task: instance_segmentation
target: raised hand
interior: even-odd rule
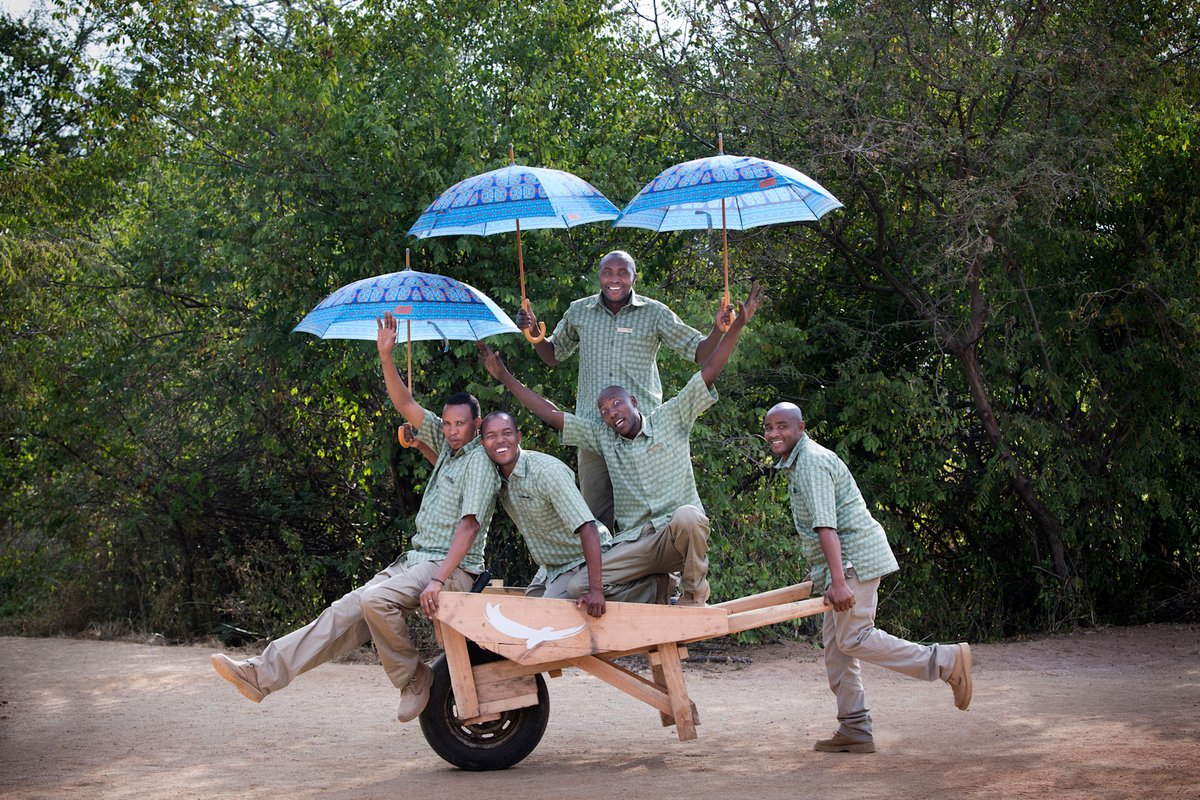
[[[734,305],[731,303],[720,305],[714,323],[714,327],[722,334],[726,333],[729,329],[736,315]]]
[[[382,318],[377,317],[377,347],[381,357],[390,357],[396,343],[397,329],[397,322],[391,312],[386,312]]]
[[[749,296],[744,303],[739,302],[738,306],[737,315],[743,325],[747,323],[752,319],[765,297],[761,287],[755,280],[752,284]]]
[[[480,358],[488,372],[495,379],[502,382],[509,372],[502,358],[491,347],[481,340],[477,341],[477,348]]]
[[[532,333],[537,331],[537,326],[538,320],[531,307],[527,308],[524,306],[518,310],[515,321],[518,328],[529,331]]]

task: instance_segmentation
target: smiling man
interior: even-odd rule
[[[604,615],[606,598],[627,602],[651,602],[656,598],[657,582],[654,576],[620,586],[603,587],[601,579],[602,552],[610,547],[612,538],[607,528],[595,520],[576,487],[573,472],[554,456],[521,448],[522,437],[513,417],[505,412],[492,412],[483,422],[480,435],[483,447],[501,475],[501,503],[527,544],[530,554],[539,567],[541,580],[530,586],[527,595],[555,598],[577,597],[577,605],[596,617]],[[569,594],[568,588],[576,579],[583,590],[574,595]]]
[[[483,571],[485,541],[500,486],[499,476],[476,438],[481,420],[478,401],[467,393],[455,393],[446,399],[441,417],[423,408],[413,397],[397,371],[392,355],[396,340],[396,320],[388,313],[378,324],[377,346],[390,400],[417,432],[417,439],[438,454],[417,515],[410,550],[364,585],[341,597],[306,626],[270,643],[261,655],[242,662],[217,653],[211,658],[215,670],[254,703],[288,685],[295,676],[347,653],[373,640],[382,665],[393,685],[402,690],[397,718],[404,723],[418,716],[427,702],[433,673],[422,661],[409,635],[405,616],[420,607],[429,617],[436,613],[440,590],[469,591],[477,574]]]
[[[808,438],[800,407],[786,401],[770,408],[764,420],[764,437],[777,461],[775,467],[787,474],[793,519],[809,564],[814,587],[823,588],[827,610],[823,624],[824,658],[830,687],[836,697],[839,726],[831,738],[817,741],[813,749],[824,752],[874,753],[872,720],[866,706],[859,661],[865,661],[929,682],[939,677],[951,685],[956,707],[966,711],[972,698],[971,655],[968,643],[928,646],[905,641],[874,627],[880,578],[899,570],[882,526],[872,517],[847,465],[836,454]]]
[[[680,572],[682,593],[680,606],[704,606],[711,592],[706,578],[709,523],[699,497],[691,464],[690,433],[697,417],[718,399],[712,385],[723,371],[745,325],[751,320],[763,298],[757,283],[733,320],[733,307],[727,307],[716,325],[727,331],[700,370],[677,396],[651,412],[642,412],[637,396],[622,386],[606,386],[597,393],[596,406],[600,422],[564,412],[515,378],[495,352],[482,342],[478,345],[489,373],[511,391],[522,404],[562,434],[562,443],[586,448],[604,455],[613,482],[616,519],[620,527],[613,547],[604,557],[603,586],[627,583],[658,573]],[[573,595],[584,588],[577,576],[569,590]]]
[[[724,332],[715,324],[707,337],[685,323],[666,305],[635,293],[637,274],[635,261],[627,252],[617,250],[604,255],[598,266],[600,293],[572,301],[552,334],[534,346],[537,353],[547,365],[554,367],[579,350],[575,414],[587,420],[600,421],[595,401],[600,391],[611,385],[621,386],[639,399],[643,413],[650,414],[662,404],[663,392],[656,359],[662,344],[689,360],[701,364],[709,358]],[[614,528],[613,488],[605,460],[596,452],[582,446],[578,452],[579,485],[582,495],[598,520]],[[523,309],[517,313],[516,325],[532,331],[537,329],[537,316]]]

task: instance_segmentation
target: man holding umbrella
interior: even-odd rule
[[[595,423],[602,421],[595,401],[602,389],[614,385],[623,387],[639,400],[639,410],[648,415],[662,404],[662,388],[656,357],[662,344],[688,359],[702,365],[712,354],[727,327],[721,328],[722,309],[708,337],[684,323],[667,305],[634,293],[637,276],[635,260],[626,252],[618,250],[606,254],[599,262],[600,293],[573,301],[551,335],[533,345],[544,362],[552,368],[579,350],[575,415]],[[613,485],[603,456],[583,446],[578,451],[578,475],[581,493],[598,520],[615,530]],[[534,333],[539,323],[532,311],[520,310],[516,318],[518,327]]]
[[[418,716],[428,701],[432,675],[412,643],[404,617],[419,607],[428,617],[436,614],[440,590],[470,591],[476,574],[484,570],[483,553],[500,481],[477,437],[480,421],[479,401],[467,393],[456,393],[447,398],[440,417],[417,403],[397,371],[392,355],[397,329],[395,320],[389,312],[378,324],[377,345],[389,397],[408,423],[417,429],[418,439],[438,454],[416,518],[410,550],[369,581],[330,605],[313,622],[270,643],[262,654],[243,662],[215,653],[211,662],[218,673],[254,703],[288,685],[295,676],[373,640],[388,677],[402,693],[397,718],[404,723]]]
[[[614,488],[615,512],[620,532],[615,538],[617,544],[605,555],[602,581],[605,587],[626,583],[658,573],[680,571],[682,596],[680,606],[704,606],[711,591],[706,577],[709,524],[697,491],[691,461],[689,437],[697,417],[717,401],[713,384],[723,371],[745,325],[751,320],[762,300],[762,291],[756,283],[735,318],[731,307],[717,320],[716,329],[727,330],[700,370],[676,396],[650,413],[642,412],[638,397],[621,385],[606,385],[596,395],[598,422],[564,412],[513,376],[496,353],[481,341],[478,346],[490,374],[503,384],[523,405],[561,433],[563,444],[580,446],[602,454],[607,461]],[[578,576],[569,591],[575,597],[585,586]]]

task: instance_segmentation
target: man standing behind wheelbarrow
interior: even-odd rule
[[[727,331],[700,370],[676,396],[647,415],[640,410],[638,398],[623,386],[609,385],[598,392],[597,405],[602,423],[564,412],[516,379],[487,344],[478,344],[489,373],[502,383],[523,405],[561,433],[563,444],[585,447],[605,456],[613,484],[616,517],[620,528],[614,547],[605,555],[602,581],[605,587],[630,582],[656,573],[681,572],[681,606],[704,606],[711,592],[706,578],[709,524],[697,491],[690,457],[690,433],[698,416],[718,399],[712,386],[725,367],[744,326],[750,321],[762,300],[762,291],[755,283],[745,304],[740,306],[735,319],[731,305],[722,311],[716,326]],[[576,597],[586,587],[578,576],[569,590]]]
[[[882,526],[872,517],[848,467],[836,454],[814,442],[806,433],[801,410],[793,403],[783,402],[771,407],[764,420],[764,436],[777,461],[776,468],[786,472],[795,527],[800,535],[814,586],[823,588],[827,607],[823,625],[824,658],[830,687],[836,697],[839,726],[831,738],[817,741],[814,750],[824,752],[874,753],[872,720],[865,703],[860,660],[930,682],[939,677],[951,686],[956,707],[966,711],[972,698],[971,653],[968,643],[926,646],[902,640],[873,626],[881,578],[899,569]]]
[[[428,701],[432,675],[411,640],[404,617],[419,607],[430,618],[437,612],[437,596],[443,588],[463,592],[471,590],[475,575],[483,571],[483,552],[501,481],[477,438],[480,421],[479,401],[464,392],[447,397],[441,418],[417,403],[397,371],[391,354],[396,341],[396,322],[389,312],[378,324],[377,345],[390,400],[417,432],[418,439],[438,454],[416,518],[410,550],[364,585],[337,600],[309,624],[270,643],[262,654],[243,662],[215,653],[211,662],[218,673],[254,703],[288,685],[294,677],[314,667],[348,653],[372,640],[391,683],[402,691],[396,718],[405,723],[418,716]]]
[[[656,358],[662,344],[690,360],[702,365],[713,352],[723,333],[715,326],[707,337],[684,323],[667,305],[634,293],[637,276],[635,260],[626,252],[617,250],[608,253],[598,262],[599,294],[572,301],[552,334],[534,345],[536,352],[547,365],[554,367],[579,350],[575,414],[586,420],[601,422],[595,400],[603,388],[614,385],[623,387],[639,400],[642,412],[648,415],[661,405],[663,393]],[[578,476],[581,493],[597,519],[615,531],[613,486],[603,456],[583,445],[578,452]],[[515,318],[518,326],[534,333],[538,328],[536,316],[522,309]]]

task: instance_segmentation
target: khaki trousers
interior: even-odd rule
[[[577,452],[577,477],[582,497],[596,519],[601,522],[612,532],[616,533],[613,490],[606,462],[603,456],[592,451],[580,448]]]
[[[404,615],[419,608],[419,595],[440,567],[441,561],[426,561],[407,568],[402,557],[377,574],[366,584],[348,593],[325,609],[316,619],[305,626],[269,643],[261,655],[248,659],[255,667],[259,687],[265,694],[283,689],[297,676],[321,664],[347,654],[373,639],[381,661],[393,685],[400,688],[407,684],[419,662],[419,655],[410,638]],[[444,586],[451,591],[469,591],[473,582],[472,575],[457,568]]]
[[[586,591],[588,584],[587,568],[585,564],[561,574],[548,583],[534,582],[525,591],[525,596],[542,597],[553,599],[576,599]],[[603,588],[606,599],[617,602],[654,603],[657,599],[657,585],[656,576],[650,576],[628,583],[610,586],[605,584]],[[581,575],[578,595],[571,595],[571,586],[577,575]]]
[[[829,685],[836,697],[840,733],[855,739],[872,738],[872,721],[865,703],[865,695],[861,678],[861,660],[922,680],[931,681],[949,676],[957,657],[956,645],[921,645],[904,640],[877,629],[874,625],[880,579],[860,582],[852,567],[846,574],[847,584],[855,596],[855,605],[843,612],[826,611],[823,620],[824,657]]]
[[[647,523],[638,539],[617,544],[604,555],[602,577],[606,597],[617,600],[615,593],[641,594],[645,586],[621,586],[636,582],[654,584],[640,580],[661,573],[679,572],[681,577],[681,590],[703,594],[707,587],[707,553],[709,542],[709,521],[701,508],[691,505],[684,505],[675,510],[666,526],[658,532]],[[569,589],[570,597],[577,597],[587,589],[586,569],[572,581]],[[630,602],[654,602],[650,600],[626,600]]]

